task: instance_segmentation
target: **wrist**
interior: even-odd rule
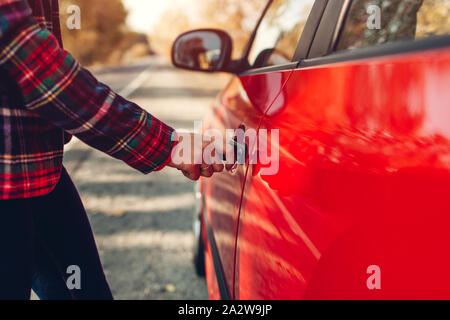
[[[171,135],[171,137],[172,147],[167,159],[165,161],[162,165],[155,169],[153,171],[157,172],[162,170],[163,169],[167,166],[174,167],[173,163],[172,162],[172,154],[175,149],[175,148],[178,143],[178,135],[176,131],[174,129]]]

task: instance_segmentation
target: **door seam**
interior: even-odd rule
[[[239,204],[235,234],[235,238],[233,260],[233,273],[232,288],[231,299],[236,300],[235,288],[237,256],[237,249],[239,236],[241,211],[242,207],[243,199],[244,194],[249,170],[250,168],[250,164],[248,164],[245,173],[243,183],[241,189],[241,194]],[[292,75],[295,70],[291,70],[287,78],[283,83],[279,91],[266,110],[260,118],[257,128],[257,137],[263,121],[272,107],[275,102],[279,97],[286,86]]]

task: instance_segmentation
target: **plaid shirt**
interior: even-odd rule
[[[144,173],[160,169],[167,163],[174,143],[171,138],[174,130],[133,103],[118,95],[105,85],[99,82],[68,53],[62,49],[60,38],[58,0],[0,0],[0,200],[35,197],[49,193],[59,180],[63,156],[64,132],[74,135],[87,144],[125,162],[132,167]]]

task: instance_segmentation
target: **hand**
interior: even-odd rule
[[[167,165],[181,171],[188,178],[196,182],[201,176],[206,177],[211,177],[214,173],[224,171],[224,166],[213,142],[210,138],[197,134],[187,133],[185,134],[179,134],[178,144],[173,148],[171,162]]]

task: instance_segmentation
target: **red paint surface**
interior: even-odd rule
[[[205,196],[205,210],[214,233],[214,238],[224,272],[227,287],[231,297],[234,290],[234,271],[236,247],[236,239],[238,223],[238,217],[247,166],[238,166],[236,172],[225,172],[202,182],[203,195]],[[248,95],[240,79],[234,78],[217,99],[210,113],[205,120],[203,129],[206,134],[209,129],[219,130],[225,138],[227,129],[237,130],[243,124],[247,130],[257,130],[265,111],[271,106],[270,101],[273,101],[287,80],[282,73],[275,73],[268,77],[253,77],[247,79],[252,87],[261,87],[265,90],[257,90]],[[217,285],[211,280],[214,269],[207,266],[207,274],[208,286],[215,289],[210,291],[210,296],[218,298]],[[213,266],[212,257],[208,252],[206,261],[208,266]]]
[[[226,274],[228,287],[236,299],[382,298],[450,298],[450,177],[450,50],[446,49],[356,61],[285,72],[235,78],[222,97],[224,102],[220,108],[225,117],[211,116],[209,124],[214,127],[236,128],[241,122],[251,127],[280,130],[280,171],[274,176],[261,176],[258,166],[241,167],[236,175],[226,173],[204,183],[207,208],[216,240],[221,246],[221,262]],[[368,290],[367,285],[367,267],[377,264],[381,269],[381,290]],[[242,205],[239,211],[239,188],[246,178]],[[220,191],[219,184],[230,185],[234,192]],[[237,251],[233,252],[232,238],[237,242]],[[208,203],[217,205],[214,209]]]

